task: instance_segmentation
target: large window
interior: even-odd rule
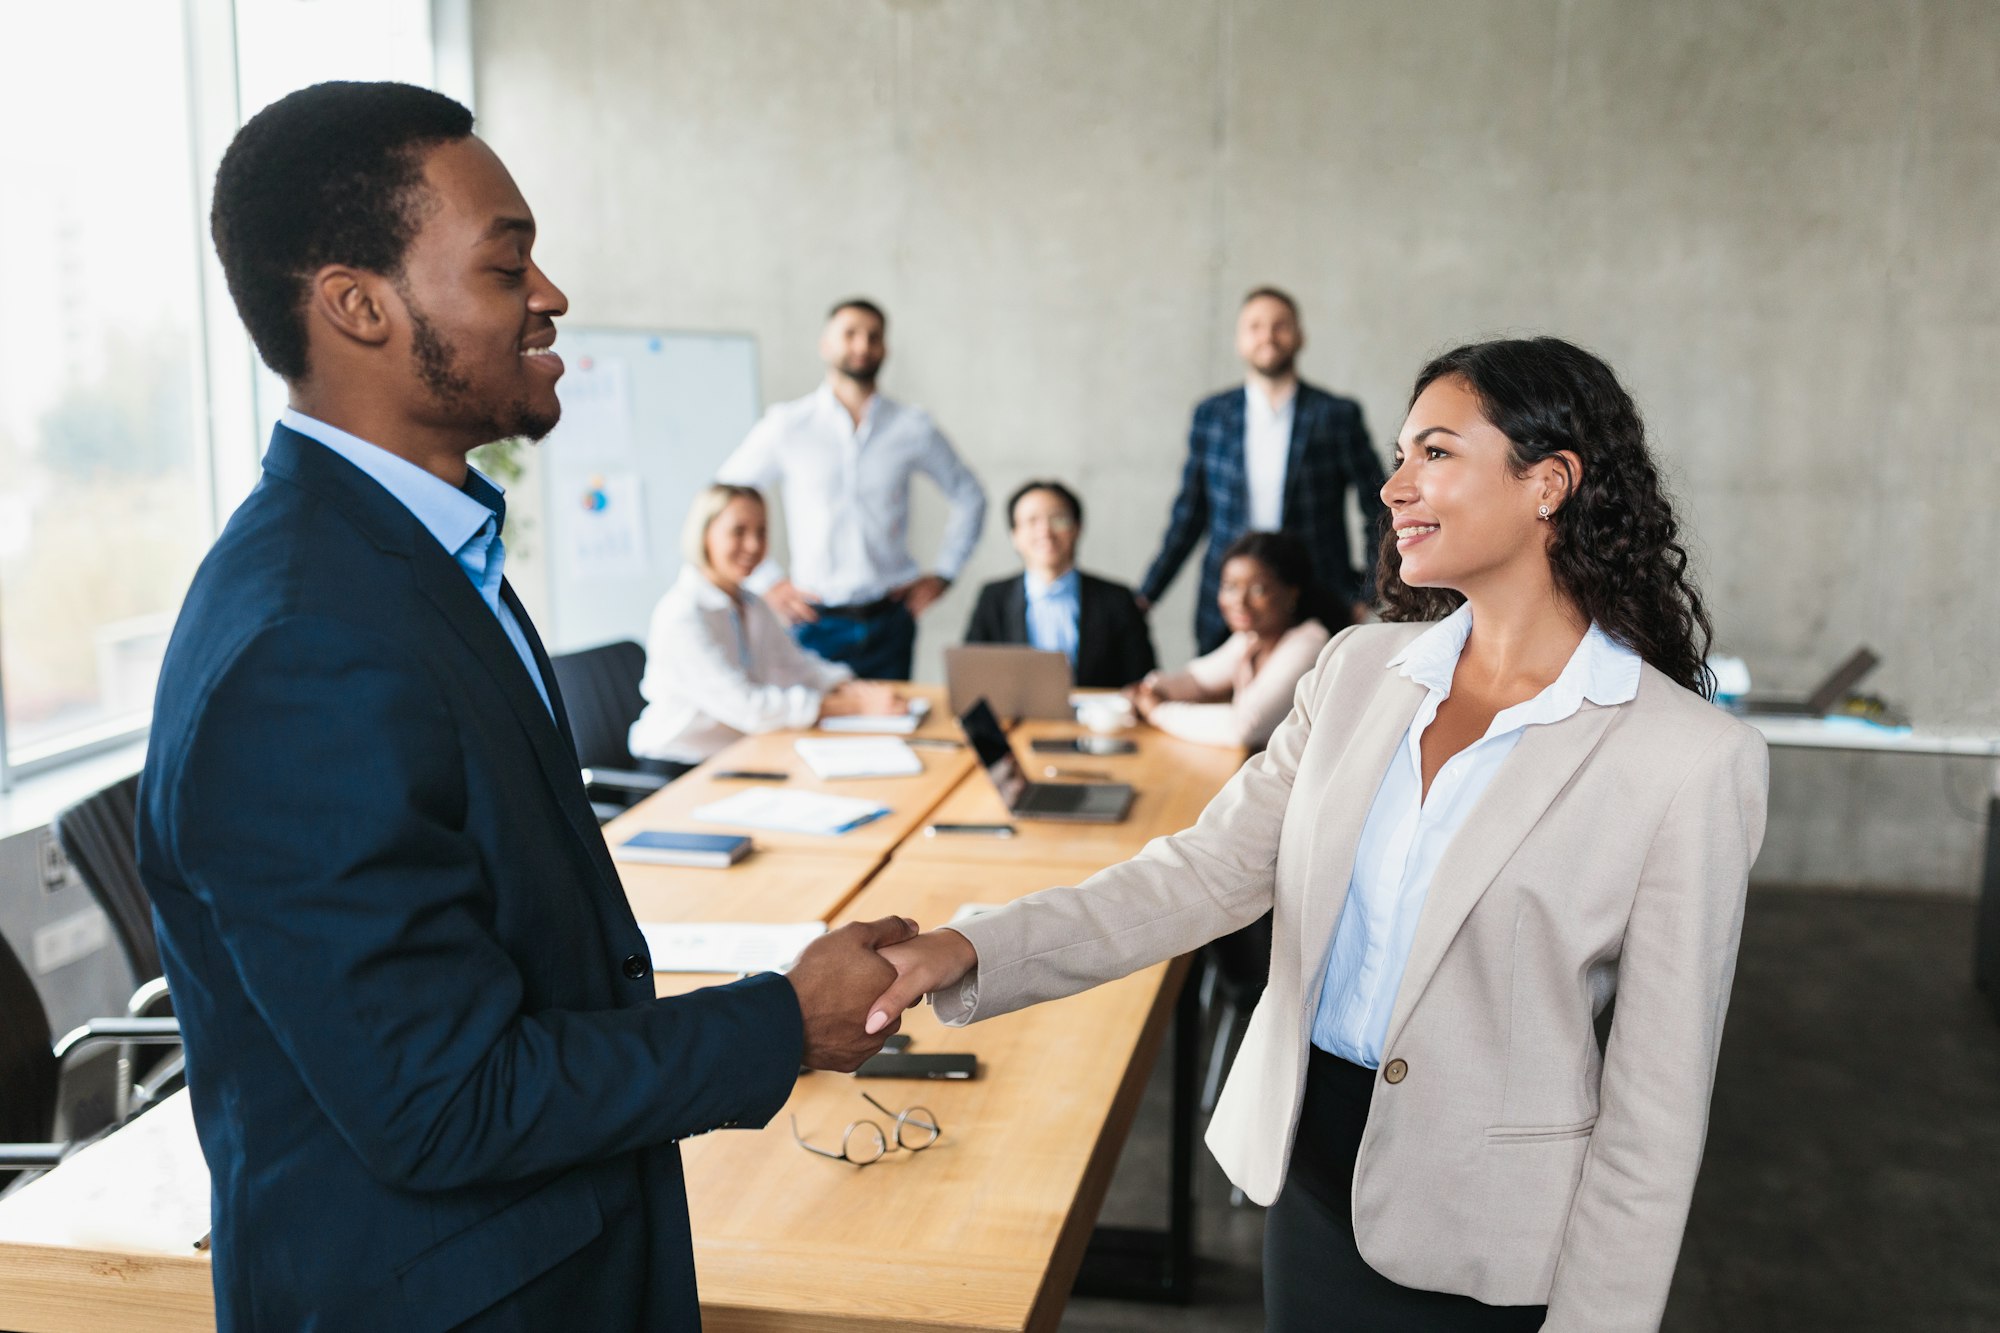
[[[214,527],[206,476],[198,220],[182,8],[152,0],[92,0],[88,3],[27,6],[10,17],[10,46],[17,51],[75,53],[74,59],[14,61],[0,87],[0,117],[15,130],[0,139],[0,171],[9,201],[0,211],[0,289],[8,293],[8,315],[0,321],[0,674],[9,757],[14,768],[143,725],[173,612]]]
[[[214,165],[240,119],[295,88],[327,78],[390,78],[427,83],[470,101],[468,0],[72,0],[9,12],[9,76],[0,82],[0,112],[11,131],[0,139],[0,288],[9,298],[0,326],[0,790],[12,778],[144,732],[166,639],[190,577],[229,508],[245,493],[283,389],[255,360],[214,270],[205,217]]]

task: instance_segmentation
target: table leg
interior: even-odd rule
[[[1977,987],[1984,993],[1993,1007],[1996,1019],[2000,1019],[2000,764],[1995,764],[1994,789],[1989,800],[1974,948],[1974,976]]]
[[[1183,983],[1175,1005],[1170,1077],[1172,1107],[1168,1225],[1165,1229],[1097,1227],[1093,1232],[1073,1289],[1079,1295],[1182,1304],[1192,1300],[1194,1257],[1194,1148],[1201,1018],[1198,985]]]

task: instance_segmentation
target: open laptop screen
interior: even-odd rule
[[[987,701],[982,696],[960,718],[961,726],[981,765],[1011,811],[1016,805],[1027,781],[998,721]]]

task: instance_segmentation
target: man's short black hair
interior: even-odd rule
[[[290,382],[308,372],[304,313],[309,277],[326,264],[342,264],[393,277],[400,276],[407,247],[422,223],[422,159],[426,149],[471,135],[473,114],[458,102],[434,91],[399,83],[326,82],[294,92],[258,112],[235,136],[217,172],[211,216],[212,234],[234,303],[265,363]]]
[[[829,322],[842,311],[850,309],[861,311],[874,317],[886,331],[887,319],[886,312],[876,303],[863,297],[852,297],[835,302],[828,310],[826,318]]]
[[[1252,289],[1245,296],[1239,306],[1240,310],[1259,298],[1269,298],[1278,301],[1287,307],[1295,322],[1301,319],[1298,304],[1290,294],[1283,290],[1274,286],[1264,285]]]
[[[1064,501],[1077,528],[1081,529],[1083,522],[1083,509],[1080,499],[1063,483],[1053,480],[1030,480],[1018,487],[1010,496],[1006,505],[1010,530],[1015,527],[1015,512],[1020,500],[1032,492],[1039,490],[1049,491]]]

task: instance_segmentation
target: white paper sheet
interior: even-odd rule
[[[843,833],[888,813],[888,807],[870,801],[778,787],[756,787],[692,809],[691,816],[702,822],[773,831],[828,835]]]
[[[865,737],[847,738],[801,738],[795,741],[795,750],[821,780],[911,776],[923,772],[922,762],[911,747],[895,737]]]
[[[210,1176],[195,1132],[188,1095],[184,1090],[100,1140],[75,1152],[52,1172],[33,1179],[0,1203],[0,1240],[140,1252],[196,1258],[195,1242],[210,1231]]]
[[[903,714],[887,715],[853,714],[822,718],[815,724],[820,730],[839,733],[870,733],[904,735],[913,733],[930,712],[930,700],[919,698],[909,701],[909,711]]]
[[[822,922],[780,923],[641,923],[655,971],[741,974],[785,970],[801,951],[827,929]]]

